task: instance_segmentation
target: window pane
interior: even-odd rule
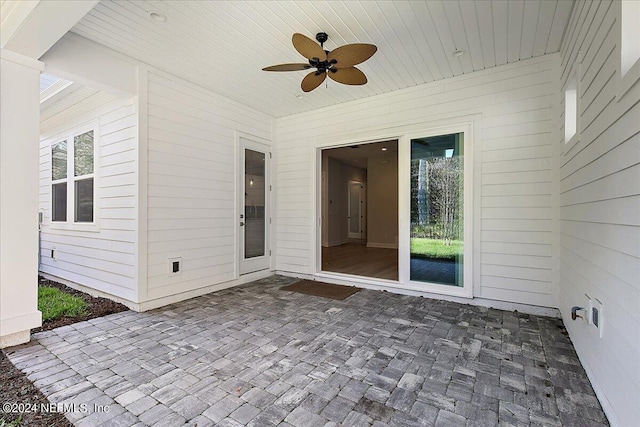
[[[52,145],[52,180],[66,179],[67,175],[67,141],[63,141],[56,144]]]
[[[61,221],[63,222],[67,220],[67,182],[55,184],[52,185],[52,221]]]
[[[75,222],[93,222],[93,178],[88,178],[90,179],[80,180],[75,182]]]
[[[93,131],[90,131],[74,137],[74,176],[80,176],[93,173],[93,160],[94,156],[93,139]]]
[[[463,134],[452,134],[434,137],[415,139],[411,140],[411,189],[410,280],[458,286],[463,286],[463,155]]]
[[[245,259],[257,257],[265,255],[266,248],[265,229],[265,196],[266,192],[265,175],[265,154],[251,150],[245,148],[245,209],[244,213],[245,217],[244,253]]]

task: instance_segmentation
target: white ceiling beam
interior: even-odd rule
[[[120,55],[103,46],[72,33],[68,33],[63,37],[39,59],[45,63],[46,72],[70,81],[99,90],[119,96],[127,97],[137,94],[137,64],[133,60],[127,61]]]
[[[46,52],[99,2],[99,0],[85,0],[81,1],[67,0],[7,0],[2,8],[0,35],[0,47],[37,59]]]

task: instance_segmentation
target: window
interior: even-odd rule
[[[623,0],[621,6],[621,74],[623,79],[640,58],[640,3],[636,0]]]
[[[65,140],[53,145],[52,148],[52,221],[67,221],[67,165],[68,161],[67,156],[67,141]]]
[[[411,196],[410,263],[410,280],[415,281],[463,287],[464,223],[463,213],[464,209],[464,133],[457,133],[423,138],[411,139],[411,176],[410,180]]]
[[[90,130],[84,133],[74,134],[66,139],[51,145],[52,161],[52,221],[61,223],[68,222],[69,218],[68,211],[73,211],[73,223],[94,223],[94,131]]]
[[[94,156],[93,131],[90,131],[74,137],[74,218],[75,222],[93,222],[94,175]]]
[[[563,153],[567,154],[580,139],[580,124],[579,120],[580,102],[580,87],[581,65],[581,54],[579,51],[573,71],[568,78],[565,86],[564,97],[564,142]]]
[[[577,129],[577,116],[578,100],[576,79],[575,74],[569,79],[565,93],[565,137],[564,142],[567,143],[576,135]]]
[[[628,90],[640,79],[640,1],[634,0],[624,0],[615,3],[619,14],[619,34],[618,45],[620,62],[619,67],[619,76],[617,92],[617,100],[620,101]]]

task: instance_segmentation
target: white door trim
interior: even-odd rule
[[[409,133],[403,136],[399,142],[398,152],[399,158],[398,174],[399,208],[399,280],[402,284],[415,288],[419,288],[427,292],[469,298],[473,298],[474,272],[474,193],[473,136],[473,121],[432,128],[422,131]],[[409,276],[410,270],[410,211],[411,207],[410,172],[411,149],[410,144],[412,139],[452,134],[464,133],[464,206],[463,210],[464,222],[464,240],[463,287],[439,284],[411,281]]]
[[[236,224],[237,238],[238,276],[270,269],[271,263],[271,160],[270,145],[258,138],[252,136],[237,134],[238,160],[237,164],[236,185],[237,208],[235,218]],[[245,258],[245,235],[247,219],[245,216],[245,195],[247,192],[245,178],[245,154],[247,149],[265,154],[265,167],[264,188],[265,192],[264,209],[265,222],[264,233],[264,255],[253,257],[249,259]]]
[[[480,215],[476,214],[476,207],[480,207],[480,156],[475,153],[479,139],[477,133],[480,127],[481,114],[472,114],[435,121],[428,127],[410,125],[400,129],[396,128],[394,133],[381,133],[371,137],[364,136],[336,142],[318,141],[310,147],[311,155],[311,169],[315,178],[310,185],[312,209],[315,214],[311,219],[311,228],[316,232],[311,234],[310,251],[310,274],[319,278],[329,278],[344,279],[344,276],[322,271],[321,254],[322,237],[321,233],[322,215],[321,193],[322,189],[321,169],[322,165],[322,150],[358,144],[374,143],[390,140],[398,140],[399,231],[399,279],[394,287],[398,289],[466,298],[472,298],[479,295],[480,283]],[[409,281],[409,268],[410,190],[406,184],[402,189],[402,183],[409,182],[410,172],[409,162],[402,159],[410,159],[410,139],[415,138],[461,132],[465,134],[464,194],[465,214],[464,284],[463,288],[452,286],[414,282]],[[389,286],[390,282],[382,279],[358,277],[358,280],[364,280],[368,283]],[[400,249],[404,243],[404,255]],[[406,241],[402,242],[403,234]]]

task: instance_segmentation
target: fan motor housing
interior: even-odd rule
[[[321,45],[328,40],[328,36],[327,33],[323,32],[320,32],[316,34],[316,39]]]

